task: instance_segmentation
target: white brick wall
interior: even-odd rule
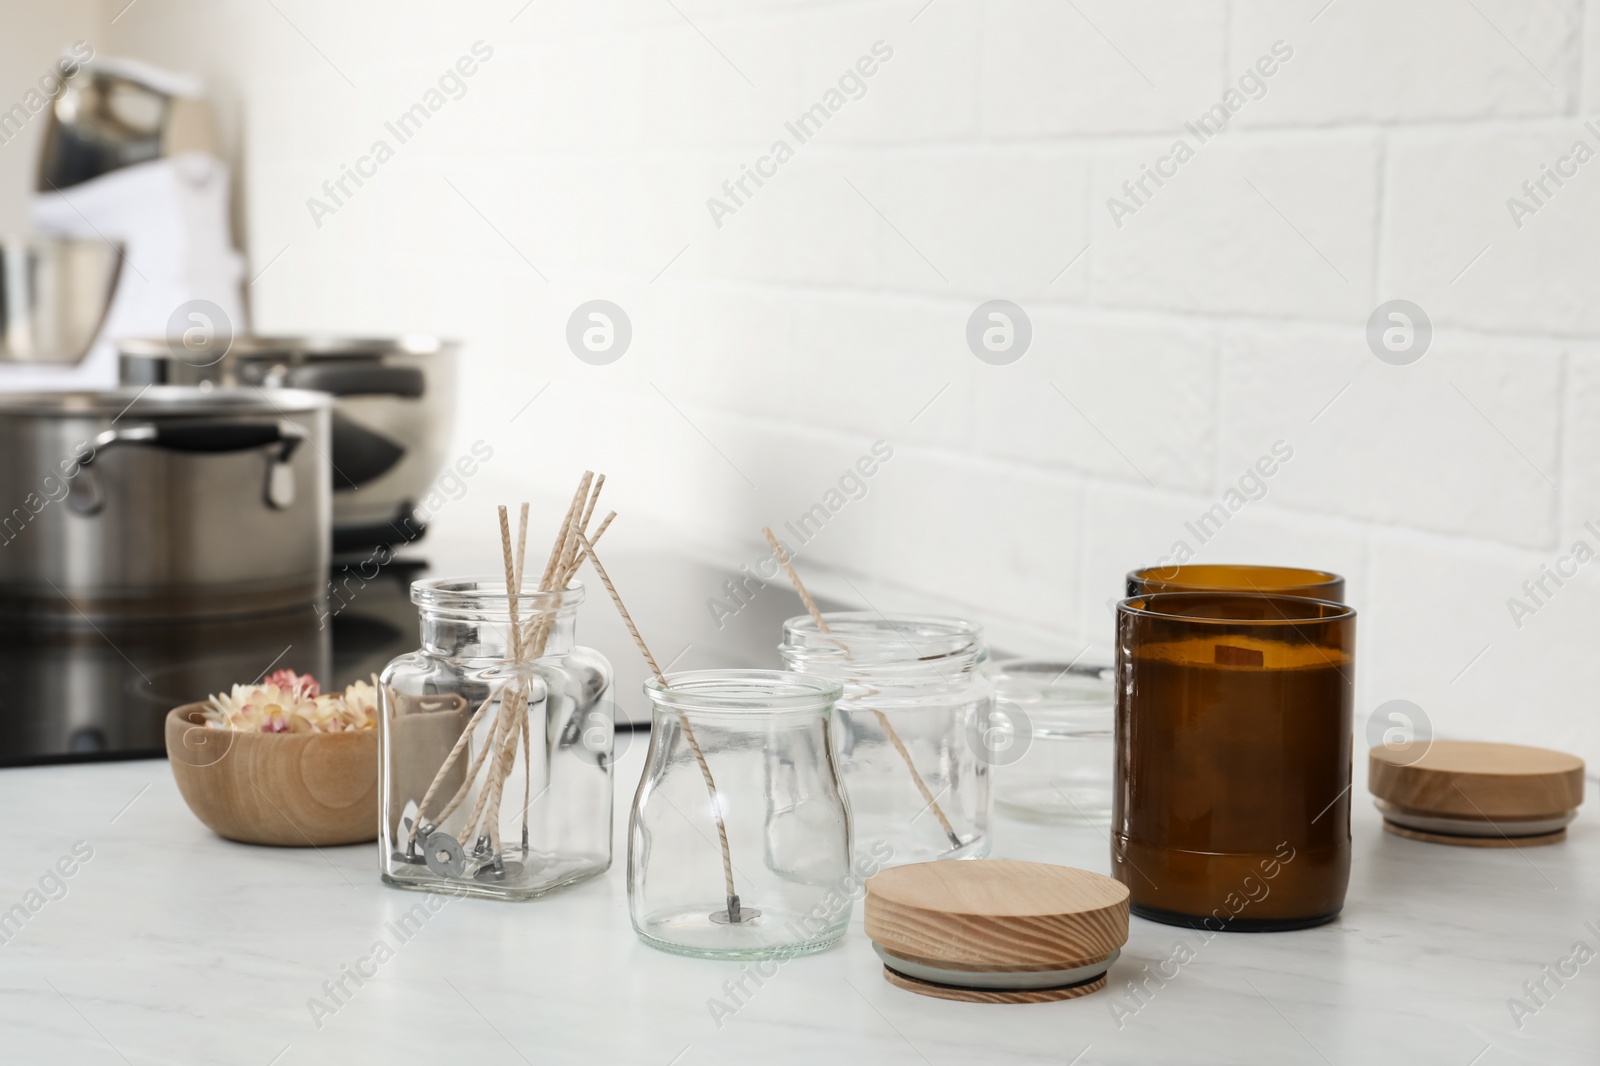
[[[754,557],[759,528],[805,511],[876,438],[893,442],[896,455],[808,549],[803,563],[818,585],[887,605],[936,603],[978,615],[1018,651],[1105,650],[1123,572],[1160,557],[1255,458],[1283,439],[1295,455],[1199,557],[1324,565],[1345,573],[1361,617],[1360,716],[1395,696],[1422,703],[1441,731],[1568,745],[1600,764],[1593,693],[1600,689],[1600,563],[1582,571],[1517,629],[1505,601],[1568,548],[1600,509],[1600,161],[1588,162],[1517,228],[1505,201],[1568,151],[1600,109],[1600,0],[1406,0],[1077,0],[901,0],[844,4],[810,0],[571,3],[436,5],[203,4],[195,0],[143,0],[107,32],[117,48],[214,78],[247,196],[245,239],[256,267],[288,248],[251,293],[261,326],[440,331],[468,340],[462,441],[489,436],[504,459],[446,521],[480,525],[499,496],[565,489],[582,465],[607,469],[627,514],[666,523],[730,563]],[[495,59],[320,230],[304,204],[480,37]],[[719,228],[705,205],[880,38],[895,52],[830,122]],[[1218,134],[1117,224],[1105,202],[1156,161],[1279,40],[1294,50]],[[561,339],[571,309],[596,296],[624,305],[636,329],[632,350],[608,368],[580,364]],[[963,340],[968,314],[991,297],[1018,301],[1033,319],[1033,349],[1009,367],[978,363]],[[1394,297],[1419,302],[1437,330],[1431,352],[1411,367],[1378,362],[1363,333],[1375,304]]]
[[[1278,0],[1239,0],[1234,6],[1231,37],[1233,68],[1267,49],[1272,41],[1282,38],[1297,50],[1288,75],[1273,86],[1267,98],[1241,116],[1242,124],[1276,127],[1443,121],[1469,122],[1500,117],[1555,116],[1570,113],[1576,101],[1583,2],[1575,0],[1524,3],[1519,0],[1476,0],[1471,4],[1442,0],[1407,0],[1403,4],[1376,0],[1339,0],[1322,11],[1327,0],[1289,4]]]
[[[1096,160],[1092,219],[1095,240],[1091,300],[1117,306],[1363,323],[1373,305],[1373,276],[1378,238],[1379,139],[1371,132],[1253,134],[1233,130],[1197,147],[1195,156],[1135,214],[1114,220],[1104,203],[1169,148],[1171,139],[1107,151]]]

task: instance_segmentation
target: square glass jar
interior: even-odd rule
[[[516,598],[524,657],[512,654],[512,601],[502,579],[440,579],[417,581],[410,594],[420,613],[421,649],[394,659],[380,675],[380,870],[383,881],[400,887],[508,899],[525,899],[598,875],[611,866],[614,713],[611,666],[599,653],[575,644],[575,614],[585,592],[579,583],[555,593],[528,587]]]

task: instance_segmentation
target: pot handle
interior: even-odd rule
[[[293,472],[288,463],[296,449],[308,436],[304,427],[288,420],[262,422],[230,420],[224,421],[182,421],[137,425],[105,430],[94,439],[92,453],[81,461],[79,475],[73,482],[68,498],[69,509],[86,516],[99,513],[105,505],[104,489],[92,464],[104,450],[118,445],[139,444],[190,454],[226,454],[274,445],[280,446],[269,462],[264,494],[267,505],[280,511],[293,505],[295,493]]]
[[[344,365],[331,362],[324,364],[313,364],[294,367],[284,376],[284,384],[289,387],[326,392],[336,396],[383,395],[420,399],[425,393],[425,375],[421,369],[414,367],[377,365],[361,362]]]
[[[82,461],[81,466],[89,466],[101,450],[118,444],[137,443],[188,453],[226,453],[252,449],[272,444],[284,444],[279,461],[288,459],[294,450],[307,436],[305,429],[298,424],[285,420],[267,422],[227,421],[184,421],[131,426],[104,431],[94,441],[94,453]]]

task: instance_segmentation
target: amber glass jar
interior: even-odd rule
[[[1127,576],[1126,595],[1131,597],[1161,592],[1206,591],[1239,591],[1306,597],[1343,603],[1345,594],[1345,581],[1340,575],[1320,570],[1272,566],[1220,564],[1192,564],[1147,568],[1130,572]]]
[[[1263,931],[1299,928],[1330,921],[1342,907],[1350,871],[1350,803],[1355,612],[1342,604],[1283,595],[1201,592],[1129,597],[1118,608],[1112,870],[1130,889],[1132,912],[1151,920],[1219,931]]]

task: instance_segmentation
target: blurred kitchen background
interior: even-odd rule
[[[494,455],[432,516],[434,545],[491,541],[494,505],[534,496],[550,523],[582,468],[607,471],[619,545],[680,547],[730,571],[763,555],[761,535],[822,505],[828,519],[797,555],[809,582],[833,599],[887,609],[931,606],[976,616],[1008,650],[1106,658],[1124,573],[1190,549],[1198,561],[1284,562],[1343,572],[1361,617],[1356,732],[1385,700],[1420,705],[1438,733],[1549,744],[1600,762],[1600,562],[1586,561],[1600,538],[1600,119],[1600,0],[1294,0],[1012,0],[315,3],[310,0],[0,0],[0,234],[28,232],[46,116],[13,110],[75,45],[194,78],[215,116],[215,150],[231,169],[228,198],[241,313],[258,332],[437,333],[462,342],[454,456],[486,441]],[[1032,327],[1021,359],[982,361],[969,344],[969,318],[986,300],[1014,301]],[[632,330],[625,352],[604,366],[568,347],[568,318],[593,299],[621,307]],[[1382,303],[1409,300],[1432,322],[1421,359],[1381,358]],[[893,451],[873,474],[829,493],[877,440]],[[703,628],[715,588],[685,588],[681,610]]]

